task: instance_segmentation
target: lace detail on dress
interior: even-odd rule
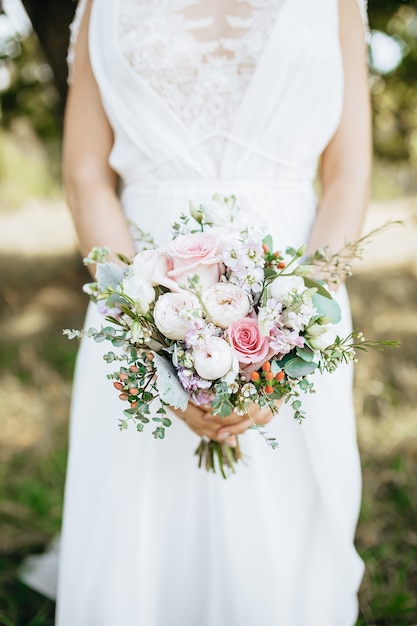
[[[357,0],[362,19],[364,25],[365,33],[365,37],[368,44],[370,40],[370,33],[368,17],[368,0]]]
[[[224,141],[224,133],[229,132],[280,10],[285,0],[194,0],[121,0],[119,23],[119,39],[122,52],[128,63],[192,131],[199,140],[214,135],[207,146],[216,162],[220,162]]]
[[[75,11],[74,18],[70,26],[70,37],[68,49],[67,54],[68,78],[68,84],[71,84],[73,77],[73,69],[75,53],[75,48],[79,30],[81,24],[82,18],[86,8],[88,0],[79,0]]]

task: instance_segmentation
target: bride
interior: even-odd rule
[[[278,248],[308,242],[310,251],[327,244],[335,250],[358,237],[367,200],[370,159],[370,132],[364,28],[357,0],[86,0],[78,8],[78,27],[74,29],[70,85],[64,131],[64,175],[67,194],[84,256],[94,246],[105,246],[132,256],[135,250],[129,220],[153,235],[159,246],[168,241],[170,223],[193,202],[206,202],[216,192],[236,195],[240,205],[266,221]],[[57,626],[353,626],[357,617],[357,593],[364,567],[353,546],[353,539],[360,501],[360,473],[351,396],[352,371],[347,367],[315,381],[317,393],[303,400],[308,417],[300,429],[285,406],[274,420],[265,408],[256,417],[281,444],[273,452],[249,429],[249,420],[235,416],[223,420],[190,404],[184,414],[179,414],[164,441],[154,441],[148,433],[120,432],[117,427],[121,404],[108,381],[101,346],[87,339],[81,344],[75,376],[57,602]],[[238,433],[246,462],[227,482],[197,469],[193,453],[200,435],[232,442]],[[341,286],[337,296],[344,312],[340,333],[346,333],[350,325],[346,290]],[[96,308],[90,304],[85,327],[101,324]],[[319,160],[321,196],[318,206],[313,184]]]

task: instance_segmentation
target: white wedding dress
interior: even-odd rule
[[[114,369],[100,358],[106,347],[85,339],[81,344],[75,376],[57,602],[57,626],[353,626],[357,615],[357,593],[364,567],[354,548],[353,539],[360,501],[361,481],[351,394],[352,370],[347,367],[330,376],[316,376],[317,393],[302,400],[308,416],[300,427],[286,407],[266,428],[280,443],[274,452],[256,432],[249,431],[239,439],[246,461],[228,481],[198,469],[194,452],[199,439],[177,418],[163,441],[154,441],[150,432],[118,431],[118,419],[124,407],[105,374]],[[265,217],[278,249],[307,242],[317,207],[313,184],[318,159],[338,125],[342,106],[343,73],[338,34],[338,0],[135,0],[94,0],[89,25],[89,48],[93,69],[115,138],[110,162],[121,178],[121,200],[126,216],[162,244],[168,240],[170,222],[188,207],[188,201],[205,202],[215,192],[236,195],[241,206]],[[341,290],[344,321],[339,332],[347,334],[350,322],[346,293]],[[92,305],[86,321],[86,328],[102,323]]]

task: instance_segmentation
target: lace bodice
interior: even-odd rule
[[[123,55],[133,69],[175,112],[180,119],[192,129],[194,135],[200,139],[213,136],[207,146],[217,162],[221,158],[223,134],[230,131],[237,111],[271,31],[280,8],[286,0],[204,0],[200,3],[196,0],[144,0],[133,2],[122,0],[119,21],[119,40]]]
[[[197,141],[203,141],[214,162],[220,164],[226,138],[232,131],[235,118],[281,10],[289,0],[118,0],[118,11],[116,29],[119,49],[126,64],[175,114],[176,118],[189,128]],[[75,43],[78,29],[87,0],[80,0],[71,30],[71,40],[68,58],[70,73],[73,60]],[[366,0],[358,0],[363,16],[366,21]]]

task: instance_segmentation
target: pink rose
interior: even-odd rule
[[[263,337],[260,332],[257,319],[251,318],[245,318],[234,323],[229,327],[228,334],[230,343],[237,355],[239,362],[244,365],[257,364],[261,365],[268,357],[270,353],[268,337]]]
[[[157,249],[145,250],[137,254],[134,258],[132,263],[129,267],[129,276],[133,276],[143,282],[149,283],[155,286],[160,285],[166,287],[171,291],[180,292],[178,284],[173,280],[168,277],[168,260],[164,251],[160,248]]]
[[[200,285],[201,289],[205,289],[219,281],[222,263],[222,257],[218,252],[218,244],[217,239],[213,234],[199,233],[191,233],[184,235],[180,235],[170,243],[167,249],[167,253],[172,262],[172,269],[167,272],[167,276],[179,284],[184,284],[185,288],[188,288],[187,279],[197,274],[200,279]]]

